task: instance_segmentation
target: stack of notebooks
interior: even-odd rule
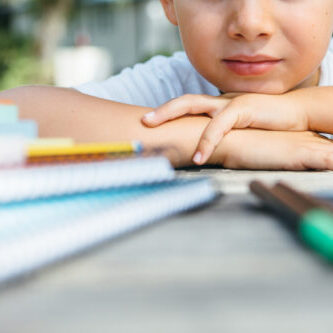
[[[144,148],[137,142],[76,144],[72,139],[37,139],[37,125],[32,121],[19,121],[17,107],[10,102],[0,100],[0,283],[20,277],[48,265],[145,226],[168,216],[188,210],[211,202],[217,195],[211,180],[207,178],[187,179],[176,178],[174,171],[167,158],[162,155],[146,154]]]

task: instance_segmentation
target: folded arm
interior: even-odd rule
[[[305,112],[307,116],[308,130],[319,132],[329,133],[333,134],[333,87],[313,87],[311,88],[306,88],[292,91],[288,93],[291,100],[295,101],[295,105],[299,105]]]
[[[145,127],[140,120],[145,113],[151,109],[148,108],[123,104],[86,95],[72,89],[50,87],[46,86],[26,86],[0,92],[0,99],[11,99],[19,106],[21,119],[35,119],[39,125],[39,136],[44,137],[71,137],[78,141],[107,141],[140,140],[145,146],[150,147],[165,145],[170,145],[176,147],[180,154],[171,157],[175,166],[192,165],[191,158],[202,131],[209,121],[208,117],[202,117],[183,118],[155,129]],[[217,163],[216,155],[209,162]]]
[[[158,127],[150,128],[143,125],[140,118],[151,109],[118,103],[85,95],[72,89],[56,88],[52,87],[30,86],[0,92],[0,99],[5,98],[13,100],[19,105],[21,118],[35,119],[39,124],[41,137],[71,137],[79,141],[135,140],[139,140],[149,147],[164,145],[171,145],[176,147],[180,154],[171,155],[171,162],[176,167],[192,165],[192,158],[201,135],[210,120],[208,116],[193,115],[179,118],[168,122]],[[207,163],[221,165],[228,168],[245,169],[276,169],[295,170],[318,169],[333,169],[333,145],[331,141],[315,133],[308,131],[289,132],[252,129],[236,129],[229,132],[219,144]]]

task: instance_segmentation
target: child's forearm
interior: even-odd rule
[[[116,138],[127,139],[133,132],[131,119],[136,113],[129,114],[129,110],[134,109],[138,112],[142,109],[85,95],[73,89],[59,88],[44,86],[26,86],[4,91],[0,93],[0,99],[5,98],[13,100],[19,107],[20,113],[20,118],[24,119],[28,118],[36,120],[39,124],[40,136],[47,137],[54,136],[69,136],[80,141],[90,141],[113,140]]]
[[[306,88],[292,91],[286,94],[293,99],[297,105],[304,109],[307,116],[308,122],[308,129],[314,131],[318,132],[333,133],[333,87],[314,87],[310,88]]]
[[[13,100],[20,106],[22,118],[31,118],[37,120],[40,126],[40,136],[69,136],[81,141],[130,140],[140,140],[148,146],[171,145],[175,146],[180,154],[170,155],[172,164],[176,166],[192,165],[192,157],[199,139],[210,119],[203,116],[187,116],[166,123],[156,128],[148,128],[142,125],[141,118],[149,109],[112,102],[84,95],[74,90],[48,87],[28,87],[19,88],[0,93],[0,98],[9,98]],[[223,165],[230,168],[304,170],[309,168],[318,169],[333,169],[332,145],[331,141],[311,132],[285,132],[249,129],[231,130],[218,145],[216,150],[207,163]]]
[[[71,137],[79,141],[137,140],[141,141],[147,146],[171,145],[177,148],[180,153],[171,156],[172,163],[177,166],[191,165],[194,151],[202,132],[209,121],[208,117],[186,117],[173,121],[154,129],[142,125],[140,119],[150,108],[140,107],[118,103],[85,95],[72,89],[37,86],[28,86],[5,91],[0,93],[0,99],[5,98],[13,100],[19,105],[21,118],[28,118],[36,120],[39,124],[40,136],[45,137]],[[222,159],[218,151],[209,162],[217,163]]]

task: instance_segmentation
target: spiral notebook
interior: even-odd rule
[[[23,165],[26,161],[26,143],[24,137],[33,137],[37,135],[37,125],[33,122],[20,122],[17,117],[18,111],[14,104],[0,101],[0,262],[0,283],[19,278],[50,264],[72,256],[76,254],[176,213],[182,212],[210,202],[217,196],[211,180],[205,178],[192,180],[176,179],[174,170],[166,157],[135,155],[135,157],[110,160],[48,165]],[[80,147],[71,146],[69,150]],[[54,148],[48,147],[48,152]]]
[[[211,201],[217,196],[213,185],[208,178],[197,179],[177,180],[155,184],[122,188],[116,188],[100,191],[35,200],[4,204],[0,205],[0,283],[16,278],[21,277],[40,268],[93,247],[99,244],[152,223],[173,214],[185,211]]]
[[[153,157],[140,157],[121,159],[117,160],[79,163],[34,166],[18,168],[2,169],[0,173],[0,203],[5,203],[14,201],[29,200],[46,197],[77,193],[124,186],[131,186],[161,182],[173,179],[175,174],[173,169],[168,159],[162,156],[155,156]]]

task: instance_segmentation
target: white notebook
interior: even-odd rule
[[[4,204],[0,206],[0,283],[19,277],[47,265],[134,230],[176,213],[185,211],[211,201],[217,196],[214,187],[209,178],[176,180],[168,182],[128,188],[120,188],[75,195],[43,199],[27,202]]]
[[[174,171],[167,158],[160,156],[155,157],[137,157],[118,160],[67,164],[62,165],[32,166],[20,168],[4,169],[0,169],[0,203],[5,203],[10,202],[76,193],[80,193],[115,187],[139,185],[170,180],[174,178]]]

